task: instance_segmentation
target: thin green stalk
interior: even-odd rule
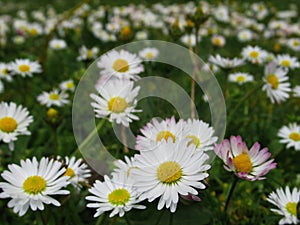
[[[37,210],[39,211],[39,215],[43,224],[43,225],[47,225],[48,223],[43,213],[43,211]]]
[[[166,210],[161,210],[161,213],[160,213],[156,222],[155,225],[159,225],[161,219],[165,211]]]
[[[224,211],[225,215],[227,212],[228,207],[230,203],[230,201],[231,199],[237,183],[238,182],[238,178],[236,177],[234,177],[234,180],[232,184],[228,195],[226,201]]]
[[[104,221],[106,214],[104,213],[100,215],[95,225],[99,225],[102,224],[103,220]]]
[[[58,153],[58,140],[57,131],[57,127],[52,127],[53,139],[53,151],[55,157]]]
[[[131,225],[131,223],[127,215],[125,213],[124,217],[127,224],[127,225]]]
[[[170,216],[169,225],[173,225],[173,214],[174,213],[170,212]]]

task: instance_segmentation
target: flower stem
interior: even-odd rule
[[[170,216],[169,225],[173,225],[173,214],[174,213],[170,212]]]
[[[127,139],[125,131],[125,127],[123,125],[121,129],[121,134],[122,142],[124,146],[124,150],[123,150],[126,155],[129,151],[127,145]]]
[[[129,219],[125,213],[124,217],[127,224],[127,225],[131,225],[131,223]]]
[[[226,200],[224,211],[225,215],[227,212],[227,210],[231,199],[237,183],[238,182],[238,178],[236,177],[235,177],[230,189],[229,193]]]
[[[39,214],[42,222],[44,224],[42,225],[47,225],[48,223],[42,211],[39,210]]]
[[[155,224],[155,225],[159,225],[159,223],[165,211],[166,210],[161,210],[161,211]]]
[[[104,214],[104,213],[100,215],[95,225],[99,225],[102,224],[103,220],[104,221],[106,214]]]

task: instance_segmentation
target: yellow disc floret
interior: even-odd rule
[[[36,176],[31,176],[26,179],[23,184],[23,189],[26,193],[31,194],[38,194],[45,190],[46,188],[46,182],[44,178],[40,176],[34,175]]]
[[[119,59],[115,60],[115,61],[113,65],[113,69],[118,72],[125,72],[129,70],[129,66],[128,61],[127,61],[123,59]]]
[[[289,136],[289,138],[295,141],[300,141],[300,133],[294,132],[292,132]]]
[[[168,161],[161,164],[160,165],[157,169],[157,176],[158,180],[165,184],[172,184],[178,182],[182,177],[182,170],[180,166],[177,162],[172,161]]]
[[[17,127],[17,123],[15,119],[11,117],[2,117],[4,118],[0,119],[0,129],[2,132],[6,132],[9,133],[15,131],[15,130]]]
[[[267,81],[271,86],[273,89],[277,89],[280,83],[279,80],[276,75],[272,74],[271,74],[267,76]]]
[[[28,65],[24,64],[23,64],[19,66],[19,70],[22,72],[29,72],[30,71],[30,67]]]
[[[108,109],[113,112],[115,113],[119,113],[124,112],[128,105],[128,104],[124,98],[120,97],[113,97],[113,99],[112,97],[108,103]]]
[[[163,139],[167,140],[165,141],[168,142],[168,139],[171,138],[172,138],[172,141],[175,142],[175,136],[169,131],[162,131],[158,133],[156,137],[156,142],[159,142]]]
[[[112,191],[108,196],[108,200],[111,204],[116,205],[124,205],[128,202],[130,198],[130,194],[126,189],[122,188]]]
[[[250,158],[247,153],[242,153],[233,159],[233,164],[235,168],[238,172],[242,172],[249,173],[252,169],[252,163]]]
[[[295,216],[297,216],[297,202],[289,202],[286,204],[286,208],[289,213]]]

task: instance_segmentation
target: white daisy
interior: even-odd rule
[[[121,173],[119,176],[115,176],[111,179],[105,175],[104,177],[104,181],[102,182],[98,180],[94,183],[93,187],[88,190],[92,195],[85,198],[93,203],[86,204],[88,208],[97,208],[96,212],[93,217],[98,217],[103,213],[107,211],[112,211],[108,217],[112,217],[118,214],[120,217],[124,216],[125,212],[127,212],[134,208],[139,209],[144,209],[147,207],[137,204],[140,202],[139,195],[136,191],[132,180],[126,176],[122,176]]]
[[[86,48],[86,46],[82,46],[79,50],[79,56],[77,58],[78,61],[82,61],[94,59],[96,58],[99,51],[99,48],[95,47],[94,47],[90,49]]]
[[[135,155],[136,165],[138,169],[132,171],[132,175],[137,189],[141,194],[141,199],[148,199],[150,203],[157,198],[160,197],[157,209],[160,210],[165,206],[170,209],[171,212],[175,212],[179,198],[179,194],[185,196],[191,194],[196,196],[199,192],[195,189],[204,189],[205,185],[201,183],[208,175],[205,171],[210,170],[210,165],[204,163],[210,157],[203,151],[195,151],[195,145],[188,145],[188,140],[174,143],[163,140],[161,145],[160,145],[155,149],[151,151],[148,149],[142,149],[141,155]]]
[[[235,68],[240,66],[244,64],[244,60],[242,59],[235,58],[231,59],[222,57],[218,54],[215,56],[209,56],[209,61],[214,64],[223,68]]]
[[[266,51],[261,49],[260,47],[256,46],[248,46],[242,49],[242,55],[244,59],[246,59],[251,62],[256,64],[260,64],[264,62],[265,62],[266,59],[268,55]]]
[[[36,61],[31,61],[28,59],[17,59],[13,62],[11,62],[9,67],[13,75],[14,74],[18,74],[22,76],[23,77],[27,76],[31,77],[33,73],[40,73],[42,72],[41,65]]]
[[[0,79],[2,79],[10,82],[11,80],[12,82],[12,77],[10,73],[9,72],[9,66],[10,68],[9,64],[1,63],[0,64]]]
[[[113,76],[120,79],[131,79],[136,80],[140,77],[137,75],[144,71],[144,66],[140,63],[142,62],[140,58],[134,54],[132,54],[124,50],[122,50],[119,52],[113,50],[104,55],[101,56],[97,64],[97,65],[101,70],[101,74],[108,76]]]
[[[167,142],[175,142],[180,140],[188,136],[188,130],[184,128],[184,121],[180,119],[177,123],[174,116],[173,116],[169,119],[168,117],[167,119],[160,122],[155,118],[152,119],[151,123],[147,123],[147,124],[144,128],[140,130],[143,136],[139,135],[137,136],[136,140],[136,144],[135,148],[140,151],[145,150],[151,150],[155,149],[164,139]]]
[[[247,73],[240,72],[236,72],[238,73],[229,74],[228,80],[232,82],[239,83],[237,84],[241,85],[248,82],[252,82],[253,80],[253,76]]]
[[[28,127],[31,122],[33,121],[33,117],[31,116],[26,108],[20,105],[18,106],[14,103],[12,102],[8,103],[4,102],[0,102],[0,140],[4,142],[9,144],[9,147],[12,151],[14,148],[14,144],[13,142],[17,140],[17,136],[22,135],[31,135],[30,131],[28,131]]]
[[[54,159],[42,158],[39,163],[35,157],[32,159],[21,160],[21,166],[14,164],[8,165],[9,170],[5,170],[1,175],[3,179],[8,182],[0,182],[0,187],[4,190],[0,194],[0,198],[13,198],[8,203],[8,207],[13,209],[14,212],[19,214],[19,216],[23,216],[27,211],[29,207],[34,211],[39,210],[44,210],[44,204],[52,204],[56,206],[60,206],[60,202],[49,196],[54,195],[65,195],[70,193],[66,190],[62,190],[62,188],[68,185],[68,177],[61,175],[65,172],[65,168],[62,168],[62,164]]]
[[[136,165],[135,167],[135,162],[134,157],[129,158],[129,157],[126,156],[124,157],[125,161],[119,159],[114,162],[114,164],[116,167],[113,172],[112,175],[114,176],[119,174],[122,173],[129,177],[131,174],[131,170],[133,169],[137,169]]]
[[[149,47],[145,48],[139,52],[139,56],[144,59],[148,60],[152,60],[157,58],[159,54],[159,50],[156,48],[152,48]]]
[[[285,192],[283,188],[279,188],[274,192],[270,193],[270,194],[267,199],[267,201],[275,205],[278,209],[272,209],[270,210],[284,217],[279,221],[279,225],[290,224],[299,224],[300,220],[298,219],[297,218],[297,204],[299,204],[300,194],[300,189],[294,188],[293,188],[292,192],[288,186],[287,186],[286,185]]]
[[[287,126],[284,126],[279,130],[278,135],[281,138],[280,143],[282,143],[287,144],[287,148],[294,147],[296,151],[300,150],[300,127],[299,125],[295,123],[292,123]]]
[[[46,105],[47,107],[54,106],[62,106],[69,103],[69,100],[67,99],[69,95],[67,93],[63,92],[59,92],[59,91],[55,89],[55,90],[49,92],[45,92],[45,91],[37,97],[37,99],[40,103],[42,105]]]
[[[237,35],[239,41],[241,42],[245,42],[249,41],[253,39],[253,32],[251,30],[245,29],[244,30],[240,30]]]
[[[86,183],[88,182],[87,177],[88,179],[91,175],[90,171],[91,172],[88,168],[88,164],[84,163],[82,159],[78,159],[76,162],[76,158],[74,156],[70,158],[66,156],[64,160],[64,163],[66,166],[67,167],[65,173],[64,172],[63,176],[68,176],[70,177],[68,181],[75,187],[79,188],[81,187],[81,183]]]
[[[300,38],[290,38],[286,43],[286,45],[290,48],[295,51],[300,51]]]
[[[299,98],[300,96],[300,85],[296,85],[293,89],[293,96]]]
[[[137,102],[136,98],[138,94],[140,86],[133,88],[135,82],[127,80],[111,79],[106,81],[103,85],[99,85],[96,87],[98,94],[90,94],[90,97],[94,100],[91,104],[96,114],[96,117],[101,118],[108,116],[110,122],[116,121],[117,124],[122,124],[127,127],[132,120],[140,120],[136,115],[132,114],[136,112],[141,112],[141,110],[135,109]]]
[[[265,72],[263,80],[265,83],[263,86],[262,90],[266,91],[267,95],[270,99],[272,103],[278,102],[279,103],[288,99],[289,97],[289,92],[291,91],[290,87],[290,83],[288,81],[287,70],[285,70],[281,68],[277,68],[273,61],[265,67]]]
[[[194,47],[196,44],[196,36],[193,34],[189,34],[191,35],[185,34],[187,35],[182,36],[180,40],[181,40],[182,43],[188,46],[190,46]],[[201,37],[199,35],[198,40],[199,43],[201,41]]]
[[[282,68],[286,69],[290,69],[299,68],[300,67],[300,63],[298,62],[296,57],[292,57],[287,54],[282,54],[284,55],[277,55],[277,58],[276,56],[275,61],[279,67],[280,66]]]
[[[52,39],[49,43],[49,48],[55,50],[61,50],[66,48],[67,47],[67,43],[62,39]]]
[[[209,150],[213,150],[213,146],[217,140],[218,139],[215,135],[213,137],[214,131],[213,127],[210,127],[209,124],[197,119],[188,119],[184,124],[184,129],[188,130],[188,135],[185,137],[189,140],[188,145],[193,144],[195,145],[197,150],[201,150],[205,151]]]
[[[59,84],[60,89],[63,91],[72,91],[72,93],[75,89],[75,85],[73,80],[69,79],[69,80],[64,81]]]
[[[226,38],[225,40],[224,36],[220,35],[215,35],[213,36],[212,36],[211,40],[212,44],[218,47],[223,47],[226,43]]]
[[[2,81],[0,79],[0,93],[3,93],[4,91],[4,85]]]

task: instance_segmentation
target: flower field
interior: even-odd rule
[[[300,39],[299,2],[266,1],[262,2],[243,1],[139,2],[115,2],[91,0],[69,2],[65,1],[35,1],[29,2],[3,1],[0,13],[0,225],[32,224],[41,225],[71,224],[120,225],[247,225],[300,224],[300,168],[298,160],[300,155]]]

